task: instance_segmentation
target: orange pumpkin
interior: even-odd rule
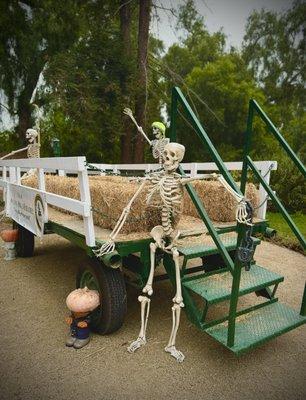
[[[2,230],[0,233],[1,238],[6,242],[16,242],[18,238],[18,229],[13,229],[9,230]]]

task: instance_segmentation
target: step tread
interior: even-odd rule
[[[204,274],[188,278],[182,282],[183,286],[191,290],[207,300],[209,303],[213,303],[226,300],[230,298],[232,285],[232,276],[230,272],[224,269],[223,272],[217,272],[210,274]],[[241,278],[239,291],[239,295],[247,294],[264,287],[267,287],[276,283],[282,282],[285,279],[280,275],[257,265],[252,265],[249,271],[241,270]]]
[[[256,310],[240,316],[236,318],[235,343],[233,347],[227,347],[228,321],[219,324],[209,328],[205,329],[208,334],[234,352],[234,353],[239,354],[256,347],[265,342],[275,337],[285,333],[305,323],[306,323],[306,316],[302,316],[295,310],[283,304],[276,302]]]
[[[208,243],[199,244],[192,246],[189,241],[188,246],[183,244],[178,246],[178,251],[188,259],[190,259],[204,256],[205,255],[217,254],[219,251],[217,247],[213,241],[211,237]],[[222,242],[224,246],[228,251],[236,249],[237,243],[237,236],[229,236],[225,237],[225,235],[220,235]],[[252,238],[254,239],[254,244],[256,245],[260,244],[260,239],[256,238]]]

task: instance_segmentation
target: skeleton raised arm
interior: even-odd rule
[[[133,114],[132,110],[128,108],[124,108],[124,109],[123,113],[129,116],[137,128],[137,129],[143,136],[149,144],[151,147],[152,143],[150,139],[149,139],[143,130],[144,129],[140,126],[138,124]]]
[[[136,126],[138,131],[142,134],[152,148],[152,154],[154,158],[159,160],[159,164],[162,165],[163,161],[162,155],[165,147],[170,141],[170,139],[165,137],[165,133],[166,129],[165,125],[161,122],[156,121],[152,123],[152,126],[154,139],[151,141],[140,126],[138,124],[133,114],[131,109],[125,108],[123,112],[130,117],[133,122]]]

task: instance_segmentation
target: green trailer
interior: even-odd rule
[[[96,258],[94,251],[108,240],[110,231],[93,225],[88,179],[86,157],[56,158],[24,160],[6,160],[0,161],[1,174],[0,184],[4,189],[7,215],[13,218],[15,226],[20,230],[16,249],[20,257],[33,256],[35,235],[55,233],[65,238],[86,251],[88,260],[77,273],[76,281],[77,287],[86,287],[99,290],[101,297],[101,305],[94,315],[94,329],[101,334],[109,334],[119,329],[122,325],[125,317],[127,304],[126,283],[142,290],[148,278],[150,269],[150,236],[141,237],[129,236],[117,240],[115,252]],[[199,214],[198,227],[193,223],[184,231],[178,249],[181,260],[181,275],[183,299],[187,318],[197,327],[238,355],[299,326],[306,322],[306,284],[302,298],[300,310],[294,310],[288,306],[279,302],[277,296],[278,285],[283,282],[284,277],[257,264],[254,257],[250,263],[250,269],[246,270],[243,264],[237,256],[237,250],[246,234],[246,224],[213,224],[191,183],[186,188]],[[238,193],[244,193],[249,169],[263,186],[288,223],[305,250],[305,240],[288,213],[259,171],[250,156],[253,120],[255,116],[260,117],[305,177],[305,168],[266,115],[255,101],[251,99],[247,126],[241,185],[239,189],[221,158],[179,88],[173,88],[170,135],[170,141],[176,141],[176,117],[180,106],[227,183]],[[76,200],[46,192],[44,176],[45,172],[54,172],[63,169],[79,176],[81,200]],[[41,198],[44,209],[43,221],[43,233],[29,227],[17,215],[13,205],[16,198],[26,192],[25,198]],[[168,278],[175,288],[175,267],[171,254],[159,252],[156,259],[156,270],[160,269],[158,265],[163,264],[164,272],[155,273],[155,283]],[[38,190],[21,186],[21,173],[22,169],[36,168],[38,172]],[[209,312],[211,307],[224,302],[229,302],[229,309],[221,316],[212,319]],[[269,235],[273,231],[263,219],[254,221],[253,234],[259,233]],[[254,304],[244,308],[238,308],[239,297],[254,293]],[[60,212],[59,208],[80,215],[81,219]],[[255,247],[260,244],[260,240],[254,236],[253,241]]]

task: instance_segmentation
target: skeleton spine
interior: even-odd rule
[[[170,210],[167,206],[163,206],[162,209],[162,226],[166,235],[168,236],[169,235],[173,232],[173,230],[171,222],[171,208]]]

